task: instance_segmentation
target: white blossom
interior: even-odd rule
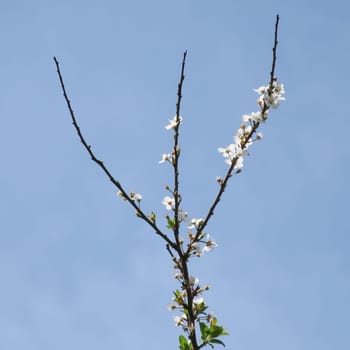
[[[261,111],[257,111],[259,112],[252,112],[251,114],[247,115],[243,115],[242,120],[245,123],[249,121],[262,122],[264,121],[264,119],[262,115]]]
[[[242,171],[241,170],[243,167],[243,162],[244,158],[241,156],[239,157],[238,157],[235,164],[234,169],[238,171]]]
[[[248,135],[251,133],[252,129],[252,126],[250,125],[246,126],[245,126],[243,130],[244,130],[244,133],[243,134],[245,138],[249,136]],[[253,115],[255,112],[252,113],[252,114]],[[261,112],[257,112],[255,113],[259,113]]]
[[[175,129],[177,125],[182,123],[182,117],[180,116],[175,115],[172,119],[169,119],[169,124],[165,126],[165,128],[166,130]]]
[[[195,251],[195,255],[198,257],[202,256],[202,250],[198,243],[193,243],[191,246],[192,250]]]
[[[189,214],[185,211],[181,209],[179,209],[178,214],[178,218],[180,222],[185,221],[187,221],[188,215]]]
[[[134,199],[138,201],[139,203],[142,199],[142,195],[138,193],[137,192],[134,196]]]
[[[175,199],[168,196],[165,196],[163,199],[162,203],[166,208],[167,210],[171,210],[175,204]]]
[[[251,121],[251,115],[243,115],[242,117],[242,121],[245,123],[249,121]]]
[[[266,88],[265,86],[261,86],[256,89],[254,89],[254,91],[259,93],[261,95],[265,93]]]
[[[219,146],[218,150],[224,157],[227,164],[231,165],[234,160],[236,163],[235,169],[243,167],[243,158],[241,157],[248,155],[248,148],[252,143],[251,138],[247,139],[250,135],[252,130],[252,126],[243,124],[237,131],[234,137],[234,143],[231,144],[224,148]],[[245,120],[249,116],[244,116],[243,116]]]
[[[216,242],[214,240],[210,239],[210,235],[208,233],[207,236],[207,242],[206,240],[205,245],[202,250],[203,254],[205,252],[209,252],[214,248],[218,246]]]
[[[193,303],[196,304],[200,304],[205,301],[204,300],[202,297],[201,297],[196,297],[193,299]]]
[[[172,157],[171,153],[165,154],[167,153],[163,153],[161,156],[162,159],[159,162],[159,164],[163,163],[167,161],[171,161]]]
[[[180,326],[184,324],[184,322],[186,319],[187,318],[185,314],[184,313],[180,316],[174,316],[174,321],[176,326]]]
[[[138,193],[132,192],[130,192],[130,198],[131,200],[135,200],[139,202],[142,200],[142,195]]]
[[[188,228],[191,229],[198,228],[201,223],[203,222],[203,218],[198,218],[200,219],[194,218],[193,217],[190,221],[190,225],[189,223]]]
[[[231,144],[226,147],[219,147],[218,150],[219,153],[222,153],[223,157],[231,159],[233,158],[236,151],[236,144]]]
[[[259,112],[253,112],[250,114],[252,122],[253,121],[257,122],[261,123],[259,122],[264,122],[264,118],[261,111],[257,111]]]
[[[192,286],[199,283],[199,279],[196,277],[190,276],[189,279],[189,281]]]
[[[265,104],[268,107],[277,108],[282,100],[286,100],[285,99],[282,94],[285,94],[284,86],[283,84],[279,84],[275,79],[270,90],[270,85],[266,86],[262,86],[254,90],[260,94],[260,96],[258,100],[258,105],[263,108]]]

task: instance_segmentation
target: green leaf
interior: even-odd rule
[[[209,333],[212,338],[215,338],[220,336],[224,332],[224,328],[220,326],[211,326],[209,330]]]
[[[179,342],[181,347],[184,347],[187,343],[187,341],[186,337],[185,337],[182,335],[180,335],[179,338]]]
[[[150,215],[149,216],[150,219],[155,225],[156,221],[156,216],[155,212],[152,211]]]
[[[198,238],[199,241],[203,239],[205,237],[206,233],[202,232]]]
[[[205,302],[203,302],[197,305],[198,314],[202,313],[208,308],[205,304]]]
[[[209,328],[205,323],[201,322],[198,324],[200,325],[201,337],[204,342],[208,336],[209,332]]]
[[[221,340],[217,339],[213,339],[209,342],[212,343],[219,344],[225,347],[224,341],[223,343]]]
[[[171,219],[170,217],[167,217],[167,221],[168,223],[167,228],[173,230],[175,227],[175,219]]]
[[[216,326],[217,322],[217,318],[215,317],[211,319],[210,324],[211,328],[213,326]]]
[[[178,304],[182,306],[184,301],[183,302],[183,298],[180,291],[176,289],[173,293],[174,295],[174,296],[173,300]]]
[[[186,338],[182,335],[179,336],[180,350],[191,350],[190,346]]]

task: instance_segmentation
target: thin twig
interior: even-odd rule
[[[278,36],[278,30],[279,20],[279,16],[277,13],[276,18],[275,26],[274,39],[274,45],[272,51],[273,51],[273,55],[272,66],[270,74],[270,89],[272,89],[272,85],[275,78],[274,73],[275,75],[275,67],[277,59],[277,54]]]
[[[181,246],[179,242],[179,225],[180,227],[179,218],[179,207],[180,203],[179,182],[179,170],[178,163],[180,154],[179,139],[180,117],[181,104],[182,94],[182,88],[185,77],[184,73],[187,53],[186,50],[183,55],[183,59],[181,69],[180,79],[178,85],[177,93],[176,114],[176,125],[174,131],[174,145],[173,149],[174,159],[173,163],[174,175],[174,190],[173,192],[175,201],[174,210],[174,214],[175,226],[174,231],[175,241],[181,250]]]
[[[233,170],[239,158],[240,157],[235,157],[232,161],[232,162],[221,185],[212,205],[211,206],[205,218],[201,223],[198,229],[197,230],[196,235],[193,241],[198,241],[198,240],[209,221],[211,217],[214,213],[216,207],[220,201],[223,194],[227,186],[228,181],[232,175]],[[261,123],[255,122],[250,133],[249,134],[246,138],[242,145],[242,150],[244,150],[246,145],[251,137],[258,128],[260,124]],[[190,253],[190,247],[189,247],[185,255],[189,255]]]
[[[130,204],[136,211],[137,216],[141,218],[154,229],[156,234],[162,237],[172,248],[176,250],[176,246],[174,242],[171,241],[169,237],[160,230],[157,226],[140,208],[135,202],[127,193],[122,186],[119,181],[116,180],[101,160],[97,158],[92,150],[91,146],[86,141],[82,133],[78,124],[73,110],[69,99],[66,91],[62,75],[60,69],[58,60],[54,56],[55,65],[56,63],[57,72],[65,101],[66,101],[67,105],[72,121],[74,127],[76,131],[81,142],[93,161],[100,167],[107,176],[112,183],[121,193],[123,198],[129,202]]]

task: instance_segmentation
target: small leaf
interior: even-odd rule
[[[168,223],[167,228],[172,230],[173,229],[175,228],[175,219],[171,219],[170,217],[167,217],[167,221]]]
[[[179,338],[180,345],[183,346],[186,344],[187,344],[187,340],[186,337],[185,337],[182,335],[180,335]]]
[[[202,313],[208,308],[205,304],[205,302],[203,302],[197,305],[198,312],[199,314]]]
[[[212,343],[219,344],[225,347],[224,341],[223,343],[221,340],[217,339],[213,339],[209,342]]]
[[[190,347],[186,338],[182,335],[179,336],[180,350],[190,350]]]
[[[224,332],[224,328],[220,326],[212,326],[211,328],[210,326],[209,333],[212,338],[220,337],[219,336]]]
[[[202,232],[198,238],[198,241],[200,241],[205,237],[206,233]]]
[[[155,212],[152,211],[150,215],[149,216],[150,220],[154,223],[156,223],[156,216]]]
[[[209,333],[209,328],[205,323],[201,322],[198,324],[200,324],[200,328],[202,340],[205,341]]]
[[[215,317],[213,318],[212,318],[210,322],[210,326],[212,327],[217,325],[217,318]]]

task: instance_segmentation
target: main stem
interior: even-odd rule
[[[174,145],[173,152],[174,156],[173,160],[174,178],[174,190],[173,192],[175,201],[174,210],[174,218],[175,222],[174,233],[175,240],[177,247],[177,251],[179,255],[181,272],[183,276],[184,284],[183,288],[186,290],[187,298],[187,307],[188,315],[187,319],[189,330],[189,336],[193,349],[194,350],[199,350],[200,348],[197,342],[195,322],[195,316],[193,310],[193,289],[191,284],[188,263],[188,256],[183,252],[182,245],[179,235],[180,228],[179,213],[181,198],[179,191],[179,168],[178,166],[180,153],[179,140],[180,114],[183,82],[185,78],[184,74],[187,51],[185,51],[183,57],[179,85],[178,83],[176,110],[176,124],[174,136]]]

